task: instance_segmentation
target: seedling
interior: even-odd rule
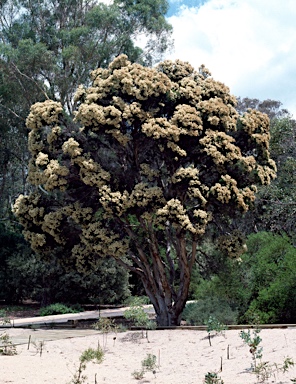
[[[219,377],[218,377],[217,373],[213,372],[209,372],[205,375],[204,384],[224,384],[223,380]]]
[[[1,309],[0,312],[0,325],[7,325],[11,323],[11,322],[9,318],[7,315],[5,310]]]
[[[156,363],[156,356],[151,354],[147,354],[146,358],[141,362],[142,366],[142,368],[141,370],[132,372],[132,376],[136,379],[139,380],[143,378],[145,373],[145,372],[150,371],[155,375],[156,373],[157,364]]]
[[[148,329],[154,329],[155,327],[155,323],[150,320],[148,315],[144,310],[143,304],[144,304],[141,298],[134,298],[131,304],[130,303],[130,308],[125,311],[124,313],[124,317],[128,320],[132,320],[134,324],[137,328],[138,327],[142,328],[142,337],[144,337],[144,329],[146,329],[146,337],[148,342],[149,342],[148,335]]]
[[[83,372],[86,368],[86,364],[89,362],[93,361],[99,364],[103,361],[104,353],[102,349],[98,347],[96,350],[92,348],[89,348],[82,353],[79,359],[80,360],[79,365],[77,371],[74,375],[73,378],[69,384],[82,384],[86,382],[87,376],[84,375]]]
[[[258,344],[260,344],[262,340],[259,334],[261,330],[257,328],[258,329],[253,330],[252,336],[249,329],[247,332],[243,330],[240,332],[240,336],[243,340],[245,344],[247,344],[250,348],[250,352],[252,356],[253,362],[252,367],[255,372],[257,359],[261,359],[262,357],[263,348]]]
[[[263,383],[267,380],[272,376],[276,377],[276,373],[282,372],[283,373],[287,372],[294,364],[293,360],[288,357],[284,360],[283,364],[270,364],[267,362],[260,362],[256,367],[254,371],[257,377],[257,379],[259,383]]]
[[[13,345],[9,335],[5,332],[0,335],[0,343],[1,341],[0,350],[0,355],[4,355],[9,356],[16,355],[17,353],[15,345]]]
[[[218,319],[213,316],[210,316],[207,322],[206,321],[208,335],[209,343],[211,347],[211,334],[214,332],[216,335],[221,334],[224,336],[225,335],[225,331],[227,328],[228,327],[224,324],[220,323]]]
[[[280,372],[284,373],[288,371],[295,364],[291,358],[287,357],[282,364],[275,363],[271,364],[268,362],[262,362],[258,363],[257,360],[262,358],[263,348],[259,346],[262,340],[259,334],[261,329],[255,329],[251,337],[250,330],[248,332],[242,331],[240,332],[240,336],[243,340],[250,348],[250,353],[252,354],[253,362],[252,367],[253,371],[256,375],[259,383],[263,383],[267,380],[273,375],[274,376]]]
[[[145,371],[149,371],[153,372],[156,368],[157,367],[156,362],[156,356],[151,354],[147,354],[147,356],[142,362],[142,366]]]
[[[143,370],[139,370],[139,371],[136,370],[132,372],[132,376],[137,380],[139,380],[143,379],[144,375],[144,371]]]
[[[36,354],[39,354],[41,358],[42,354],[43,350],[44,350],[45,342],[43,341],[34,341],[33,343],[32,341],[32,345],[35,347],[36,351]]]
[[[93,328],[101,331],[103,335],[103,347],[104,351],[106,349],[107,341],[108,334],[112,332],[115,334],[113,338],[114,344],[115,344],[118,328],[114,321],[108,318],[100,318],[97,322],[93,324]]]

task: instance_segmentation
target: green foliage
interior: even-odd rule
[[[127,320],[131,320],[134,324],[135,326],[150,329],[155,327],[155,323],[150,320],[149,317],[148,313],[145,312],[143,305],[147,303],[147,299],[146,298],[138,297],[134,297],[128,301],[129,305],[129,309],[125,310],[124,312],[124,316]]]
[[[205,325],[207,326],[207,332],[210,333],[214,331],[215,333],[220,334],[218,333],[223,333],[227,328],[228,327],[224,324],[218,321],[215,317],[211,316],[210,316],[208,320],[207,320]]]
[[[262,362],[258,363],[254,370],[254,372],[256,375],[259,383],[263,383],[267,381],[270,377],[275,376],[275,374],[280,372],[285,373],[292,367],[294,366],[294,361],[289,357],[287,357],[282,364],[276,364],[278,363],[271,364],[268,362]]]
[[[296,250],[291,241],[286,235],[281,235],[265,232],[260,232],[249,235],[246,242],[248,250],[241,257],[241,261],[237,261],[225,259],[220,264],[220,270],[216,271],[209,276],[202,277],[199,273],[195,283],[193,297],[197,299],[200,304],[201,310],[193,315],[188,314],[187,309],[184,310],[183,318],[187,317],[188,321],[193,324],[203,324],[210,315],[214,316],[221,322],[226,324],[237,323],[294,323],[296,319],[296,298],[295,281],[296,267],[295,262]],[[221,319],[219,307],[220,301],[227,314],[231,309],[234,317]],[[210,312],[208,308],[218,308]]]
[[[209,372],[205,375],[204,384],[224,384],[224,381],[216,374],[218,373],[213,372]]]
[[[252,336],[249,329],[247,332],[243,330],[240,332],[240,337],[241,337],[245,344],[247,344],[250,349],[249,350],[252,356],[253,362],[253,368],[254,372],[257,367],[257,359],[261,359],[262,357],[263,348],[260,345],[260,344],[262,340],[259,334],[261,331],[260,329],[256,329],[252,331]]]
[[[0,325],[6,325],[11,323],[9,316],[8,318],[7,315],[6,310],[2,309],[0,309]]]
[[[4,333],[0,334],[0,355],[11,356],[16,355],[17,353],[15,345],[12,342],[9,336],[5,331]]]
[[[7,229],[3,224],[0,224],[0,262],[1,266],[0,275],[0,299],[5,301],[7,303],[19,302],[27,294],[29,290],[33,290],[34,281],[33,277],[34,273],[28,274],[26,272],[30,269],[32,273],[35,267],[29,262],[32,262],[32,252],[19,232]],[[28,280],[29,275],[33,281]]]
[[[140,370],[136,370],[132,372],[132,376],[137,380],[140,380],[144,378],[145,373],[142,369]]]
[[[143,359],[141,363],[144,371],[151,371],[151,372],[155,370],[157,366],[156,361],[156,356],[152,354],[149,353],[144,360]]]
[[[248,244],[248,252],[245,256],[246,263],[250,266],[250,279],[247,287],[252,293],[252,299],[247,310],[244,315],[244,319],[251,320],[255,313],[261,323],[293,323],[296,319],[296,283],[295,279],[296,269],[295,259],[296,255],[296,250],[287,237],[264,232],[249,236]]]
[[[86,363],[92,361],[99,364],[100,363],[103,361],[104,354],[102,350],[99,348],[95,349],[91,348],[89,348],[83,352],[79,358],[82,363]]]
[[[89,348],[82,353],[79,359],[80,362],[77,371],[74,375],[73,378],[69,384],[82,384],[86,382],[87,378],[88,377],[83,374],[83,372],[86,368],[87,363],[92,361],[99,364],[103,361],[104,355],[104,353],[102,349],[98,347],[97,349]]]
[[[55,303],[40,309],[40,316],[45,316],[61,314],[78,313],[81,311],[79,309],[75,309],[66,305],[59,303]]]
[[[236,323],[236,318],[237,314],[236,311],[232,310],[229,304],[225,300],[214,297],[211,297],[203,299],[191,303],[187,303],[185,308],[182,314],[182,318],[186,321],[187,324],[194,325],[207,325],[210,318],[216,322],[216,325],[221,324],[232,324]]]
[[[148,353],[150,354],[147,354],[146,358],[142,360],[141,364],[142,366],[141,370],[136,370],[132,372],[132,375],[135,379],[140,380],[144,377],[145,373],[145,372],[149,371],[154,373],[155,375],[157,366],[156,361],[156,356],[152,354]]]
[[[0,260],[2,267],[0,271],[0,299],[5,301],[5,303],[18,303],[25,299],[31,299],[39,302],[43,305],[47,305],[53,302],[65,302],[73,304],[77,302],[84,303],[92,303],[97,304],[101,303],[108,304],[123,302],[130,294],[129,283],[129,276],[126,270],[121,267],[112,259],[106,259],[98,260],[96,264],[84,274],[73,269],[75,268],[65,268],[58,260],[58,256],[52,252],[50,260],[45,260],[34,254],[20,233],[7,230],[4,226],[0,225]],[[55,284],[50,283],[54,280]]]

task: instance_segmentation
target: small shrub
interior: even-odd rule
[[[115,333],[115,335],[117,334],[118,328],[114,321],[114,320],[107,318],[101,318],[91,326],[94,327],[92,328],[99,330],[103,333],[103,347],[104,351],[106,349],[107,341],[108,334],[111,332]],[[116,336],[112,339],[115,341],[116,340]]]
[[[130,308],[128,309],[124,312],[124,316],[127,320],[131,320],[134,324],[134,325],[143,329],[155,329],[156,325],[155,322],[151,321],[149,318],[149,316],[145,311],[143,307],[144,303],[141,297],[135,297],[130,303]],[[146,330],[146,337],[149,343],[148,337],[148,333]],[[143,337],[144,337],[144,333],[142,332]]]
[[[143,370],[139,370],[139,371],[136,370],[132,372],[132,376],[137,380],[139,380],[143,379],[144,375],[144,371]]]
[[[10,356],[18,354],[17,353],[16,348],[11,341],[9,335],[5,332],[0,335],[0,343],[1,341],[0,350],[0,355]]]
[[[198,301],[186,304],[185,308],[182,315],[182,319],[186,321],[187,324],[194,325],[204,325],[208,320],[211,316],[216,319],[222,324],[235,324],[237,317],[237,312],[233,310],[230,306],[225,300],[221,300],[217,298],[209,297],[209,298],[198,300]]]
[[[8,316],[7,318],[7,314],[5,310],[4,309],[0,309],[0,324],[2,325],[6,325],[11,323],[10,319],[9,318]]]
[[[217,373],[213,372],[209,372],[205,375],[204,384],[224,384],[223,380],[219,377],[218,377]]]
[[[147,354],[147,356],[142,362],[142,366],[143,370],[148,371],[154,371],[156,368],[157,367],[156,362],[156,356],[151,354]]]
[[[59,303],[55,303],[40,309],[40,316],[45,316],[61,314],[77,313],[81,311],[72,307],[69,307],[63,304]]]
[[[228,327],[224,324],[223,324],[213,316],[210,316],[205,325],[207,326],[207,332],[210,333],[214,332],[217,334],[223,333],[227,328]]]
[[[69,384],[81,384],[85,382],[87,378],[83,373],[83,372],[86,368],[86,364],[89,362],[93,361],[98,364],[102,362],[104,357],[104,353],[101,348],[98,347],[97,349],[89,348],[82,353],[79,359],[79,366],[76,373],[74,374],[73,378]]]
[[[284,360],[283,364],[271,364],[268,362],[260,362],[256,367],[254,371],[255,374],[259,383],[263,383],[267,381],[271,376],[275,376],[276,373],[280,372],[284,373],[288,371],[294,364],[293,360],[288,357]]]
[[[136,371],[132,372],[132,375],[135,379],[140,380],[144,377],[145,372],[150,371],[154,373],[157,367],[156,360],[156,356],[151,354],[147,354],[146,358],[141,362],[142,366],[142,369],[140,370],[134,370]]]
[[[149,326],[151,322],[147,313],[145,312],[143,307],[146,302],[140,297],[134,297],[133,300],[129,300],[129,309],[128,309],[124,312],[124,316],[127,320],[131,320],[134,324],[135,326],[142,327],[147,327]]]
[[[99,330],[103,333],[117,332],[117,328],[118,328],[113,319],[106,318],[102,318],[102,316],[99,320],[92,325],[93,328]]]
[[[259,334],[261,331],[260,329],[256,329],[252,331],[252,336],[249,329],[247,332],[242,330],[240,333],[240,336],[246,345],[247,344],[250,348],[250,352],[252,355],[253,362],[253,366],[254,372],[256,369],[256,363],[257,359],[261,359],[262,357],[263,348],[259,346],[262,340]]]

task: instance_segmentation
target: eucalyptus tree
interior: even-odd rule
[[[30,161],[29,168],[29,182],[40,189],[28,195],[20,195],[13,209],[24,229],[24,235],[36,252],[50,258],[53,249],[61,248],[60,261],[82,270],[91,266],[99,258],[111,257],[128,270],[138,275],[155,309],[158,325],[178,325],[188,294],[190,280],[199,244],[210,226],[219,224],[221,218],[230,220],[237,211],[242,215],[252,207],[255,200],[256,184],[269,184],[276,175],[276,166],[269,154],[269,118],[264,114],[251,109],[240,117],[235,109],[236,101],[224,84],[214,80],[203,65],[197,72],[189,63],[165,61],[152,69],[130,62],[126,55],[120,55],[106,68],[98,68],[92,72],[92,84],[88,87],[79,86],[74,99],[77,106],[74,120],[70,119],[60,102],[50,100],[34,104],[28,117]],[[239,247],[226,239],[224,244],[233,259],[241,254]]]

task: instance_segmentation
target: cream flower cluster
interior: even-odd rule
[[[219,166],[232,161],[235,160],[241,159],[242,155],[241,154],[240,148],[235,145],[235,139],[225,133],[226,132],[215,131],[208,129],[205,135],[199,142],[203,146],[203,150],[206,154],[212,158],[214,163]]]
[[[179,127],[178,139],[181,134],[191,136],[198,136],[202,132],[203,128],[202,120],[199,112],[196,108],[185,104],[181,104],[176,107],[172,118],[170,121],[172,125]]]
[[[225,104],[224,100],[217,97],[215,97],[208,100],[199,101],[198,108],[204,118],[209,122],[213,129],[219,126],[219,129],[222,129],[226,131],[235,131],[236,129],[238,114],[235,109],[231,104]]]
[[[158,206],[165,202],[162,191],[159,187],[155,186],[151,187],[146,183],[143,182],[136,184],[130,194],[126,190],[122,193],[118,191],[112,192],[110,187],[106,185],[100,189],[100,201],[107,215],[111,215],[112,216],[116,215],[121,216],[125,213],[130,209],[136,207],[146,207],[148,211],[153,210],[155,206]]]
[[[91,223],[83,228],[81,236],[80,236],[82,244],[86,246],[91,245],[92,252],[94,252],[102,256],[107,256],[120,257],[128,252],[128,243],[126,239],[120,239],[118,234],[110,233],[110,230],[103,228],[100,222],[94,222],[96,223]]]
[[[79,96],[84,98],[86,103],[92,102],[104,98],[108,97],[114,92],[118,92],[119,90],[124,94],[132,96],[141,101],[146,100],[151,97],[157,97],[168,92],[171,87],[171,83],[167,77],[162,73],[155,70],[155,69],[144,67],[138,64],[131,64],[127,59],[127,55],[120,55],[110,64],[108,69],[106,70],[99,69],[92,72],[93,86],[89,92],[83,93],[81,89],[79,89],[79,95],[75,95],[78,101]]]
[[[83,103],[79,108],[77,112],[75,117],[76,121],[79,121],[82,125],[86,127],[90,126],[94,132],[99,129],[106,126],[113,126],[116,128],[120,127],[121,118],[122,112],[113,106],[104,107],[95,103],[89,103],[91,104]]]
[[[47,135],[47,140],[48,144],[50,144],[54,145],[54,143],[60,136],[62,132],[62,130],[60,126],[53,126],[50,131]]]
[[[149,180],[147,181],[152,181],[156,178],[159,177],[159,170],[154,169],[150,167],[150,165],[146,163],[142,163],[141,165],[140,163],[140,171],[141,175],[146,177]]]
[[[256,186],[254,185],[240,189],[237,185],[237,181],[228,175],[224,175],[220,177],[223,181],[223,183],[217,183],[210,188],[210,194],[212,194],[221,202],[225,204],[229,203],[231,199],[236,202],[241,209],[245,212],[249,209],[250,204],[254,202],[255,198],[255,194],[257,190]]]
[[[200,209],[198,210],[194,210],[194,217],[198,220],[194,224],[190,219],[184,206],[178,199],[170,199],[163,208],[158,209],[157,214],[158,217],[162,223],[171,222],[175,226],[181,228],[186,231],[188,231],[196,235],[202,235],[205,231],[207,225],[210,218],[207,212]]]
[[[199,170],[192,165],[185,168],[181,167],[173,174],[172,179],[172,183],[176,184],[179,183],[183,183],[184,181],[188,183],[187,189],[189,197],[199,200],[200,203],[203,207],[207,201],[206,196],[208,191],[208,187],[204,186],[200,181],[198,175],[199,177]]]
[[[32,194],[28,196],[22,194],[19,195],[14,204],[12,209],[14,214],[19,218],[20,223],[24,225],[28,222],[32,222],[34,224],[38,226],[43,219],[45,211],[44,207],[39,206],[40,202],[40,194]]]
[[[46,190],[50,191],[55,189],[58,188],[61,190],[65,190],[65,189],[67,185],[67,179],[65,178],[69,173],[69,169],[65,166],[60,165],[58,161],[59,160],[50,160],[46,168],[43,173],[44,178],[44,182],[43,185]]]
[[[72,138],[70,138],[62,144],[62,149],[65,154],[68,154],[73,158],[78,156],[81,155],[82,151],[78,142]]]
[[[60,114],[64,112],[61,104],[57,102],[50,100],[45,101],[36,103],[31,107],[30,112],[27,118],[26,123],[27,127],[33,130],[37,130],[46,125],[52,125],[58,123]]]
[[[183,79],[183,78],[191,76],[195,72],[193,67],[192,67],[190,63],[186,62],[182,62],[181,60],[177,60],[173,62],[169,60],[165,60],[157,66],[158,71],[162,72],[169,78],[174,82],[177,82]]]

